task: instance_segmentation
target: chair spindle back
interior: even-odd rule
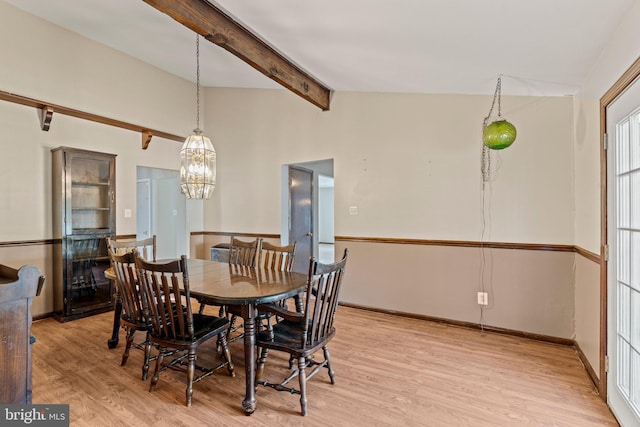
[[[266,242],[262,242],[259,255],[258,265],[267,269],[290,272],[292,270],[295,253],[296,242],[286,246],[279,246]]]
[[[346,266],[348,251],[345,249],[343,258],[339,261],[329,264],[318,263],[313,257],[310,261],[309,276],[306,292],[306,300],[304,312],[303,332],[301,344],[303,348],[313,346],[335,332],[333,324],[338,303],[338,297]]]
[[[186,256],[167,262],[159,263],[147,261],[136,254],[135,260],[138,278],[150,322],[152,335],[166,339],[188,341],[194,338],[193,314],[191,306]]]
[[[116,254],[121,255],[128,252],[132,252],[135,248],[144,259],[152,261],[156,261],[156,235],[142,240],[114,240],[110,238],[107,238],[107,245],[110,251]]]
[[[232,236],[229,251],[229,264],[238,265],[242,265],[251,267],[255,267],[256,263],[256,258],[258,254],[261,241],[261,239],[258,239],[248,242],[240,240]]]
[[[122,317],[130,322],[143,325],[146,321],[141,294],[137,286],[136,278],[134,253],[130,252],[120,255],[110,252],[109,254],[111,262],[116,278],[116,285],[119,297],[121,299],[123,311]]]

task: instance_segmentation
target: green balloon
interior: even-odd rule
[[[508,147],[516,140],[516,127],[506,120],[499,120],[493,122],[486,127],[483,132],[483,142],[489,149],[500,150]]]

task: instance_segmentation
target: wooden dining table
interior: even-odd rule
[[[247,415],[254,413],[256,406],[255,385],[257,314],[257,305],[276,301],[297,295],[304,291],[307,281],[307,276],[300,273],[279,271],[266,268],[258,268],[234,265],[197,259],[188,259],[187,264],[190,292],[192,297],[203,303],[213,305],[232,305],[241,307],[241,314],[244,320],[244,348],[246,379],[246,389],[242,407]],[[122,308],[121,303],[116,299],[113,334],[108,343],[110,349],[117,345],[121,312]],[[112,269],[107,269],[104,276],[115,281],[115,275]]]

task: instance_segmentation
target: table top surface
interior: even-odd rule
[[[293,296],[303,291],[307,281],[307,276],[300,273],[280,271],[262,268],[255,268],[197,259],[188,259],[187,264],[191,296],[215,305],[238,305],[268,303]],[[113,271],[110,267],[104,274],[109,278],[114,279]]]

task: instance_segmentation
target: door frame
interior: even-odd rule
[[[607,246],[608,238],[608,194],[606,134],[607,126],[607,107],[615,101],[640,75],[640,57],[631,66],[600,99],[600,172],[601,194],[601,233],[600,256],[600,348],[599,379],[598,390],[602,398],[607,402],[607,354],[608,336],[607,332],[608,324],[607,320],[608,312],[608,250]]]

